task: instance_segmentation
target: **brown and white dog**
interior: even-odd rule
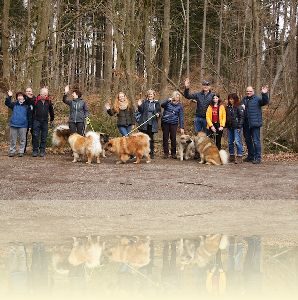
[[[54,129],[52,137],[52,142],[54,153],[58,151],[58,153],[63,154],[65,153],[64,150],[65,147],[71,134],[70,130],[68,125],[59,125]],[[100,136],[100,140],[102,147],[102,151],[101,155],[105,158],[105,150],[103,149],[103,145],[108,142],[109,138],[108,134],[103,133],[99,132],[98,133]]]
[[[190,135],[186,135],[184,134],[180,136],[179,147],[179,152],[180,160],[183,161],[183,159],[187,160],[195,157],[195,146],[194,141],[191,137]]]
[[[68,143],[68,139],[70,135],[70,130],[68,125],[59,125],[54,129],[52,137],[52,144],[54,152],[57,152],[61,154],[64,154],[64,149],[67,143]]]
[[[228,153],[224,150],[220,150],[220,152],[212,140],[203,132],[198,132],[198,133],[194,140],[195,146],[200,155],[201,160],[200,163],[203,163],[216,165],[227,164],[229,158]]]
[[[109,151],[118,155],[119,161],[116,163],[124,163],[128,160],[131,155],[136,155],[136,164],[140,163],[142,157],[145,156],[147,164],[150,162],[149,151],[150,153],[150,139],[148,135],[140,132],[139,133],[133,134],[127,137],[118,137],[110,140],[105,146],[105,150]]]
[[[85,137],[80,135],[76,133],[72,134],[69,138],[68,141],[73,152],[74,159],[73,162],[77,162],[80,156],[80,155],[85,156],[86,154],[87,158],[87,164],[91,164],[93,159],[96,158],[97,163],[100,163],[100,155],[102,152],[102,146],[100,140],[100,136],[99,134],[95,132],[89,131],[86,135]]]

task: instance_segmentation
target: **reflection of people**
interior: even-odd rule
[[[245,239],[248,243],[248,247],[243,267],[243,271],[244,285],[247,293],[250,294],[261,293],[262,284],[261,261],[261,238],[258,236],[252,236]]]
[[[33,243],[32,254],[31,273],[30,271],[31,276],[31,280],[32,288],[35,290],[43,290],[48,287],[48,257],[43,243]]]
[[[183,107],[181,103],[181,96],[178,91],[174,91],[171,98],[166,100],[161,103],[161,107],[164,108],[162,119],[163,142],[164,158],[168,158],[169,152],[169,147],[168,142],[170,136],[171,144],[171,157],[175,159],[177,158],[176,153],[176,135],[178,124],[178,122],[180,126],[180,130],[181,134],[184,134],[184,118]]]
[[[150,138],[150,158],[154,160],[154,133],[158,133],[158,118],[160,115],[161,109],[159,101],[155,99],[155,95],[156,95],[154,90],[148,90],[146,94],[146,99],[142,101],[143,100],[138,100],[138,110],[141,114],[140,124],[146,122],[146,123],[141,126],[139,130],[142,132],[147,134]],[[145,121],[149,120],[148,122]]]
[[[11,293],[23,294],[28,291],[28,276],[27,255],[25,246],[21,243],[10,243],[7,264],[7,268],[9,275],[9,284]]]

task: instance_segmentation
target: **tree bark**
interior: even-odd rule
[[[169,0],[165,0],[164,3],[164,15],[163,36],[163,57],[162,55],[163,60],[163,64],[161,80],[161,97],[164,98],[166,97],[168,91],[167,86],[167,80],[169,72],[170,59],[169,54],[169,44],[171,20],[170,19],[170,9],[171,1]]]
[[[205,0],[204,3],[204,11],[203,22],[203,26],[201,50],[201,66],[200,81],[202,82],[203,79],[205,75],[205,54],[206,36],[206,22],[207,14],[208,4],[208,0]]]
[[[3,7],[2,28],[2,42],[3,62],[3,77],[6,82],[8,82],[10,77],[10,65],[9,44],[9,36],[10,38],[9,31],[9,18],[10,0],[4,0]]]
[[[43,62],[45,54],[45,47],[48,34],[48,29],[51,13],[51,2],[46,0],[41,0],[39,4],[38,11],[38,16],[37,29],[36,38],[34,46],[33,55],[34,62],[33,63],[33,89],[35,93],[38,93],[42,79],[42,74]]]

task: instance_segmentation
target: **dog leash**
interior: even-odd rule
[[[95,131],[91,123],[91,121],[89,117],[87,117],[85,118],[86,122],[86,128],[88,124],[89,126],[90,124],[90,126],[93,132],[94,131]]]
[[[125,137],[126,137],[131,134],[131,133],[135,131],[142,126],[152,119],[154,117],[158,115],[160,113],[157,113],[151,116],[151,117],[141,124],[135,128],[125,135]]]

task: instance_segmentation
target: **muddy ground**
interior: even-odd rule
[[[199,232],[204,233],[222,232],[234,234],[260,234],[269,236],[277,234],[284,237],[298,237],[298,204],[297,200],[298,188],[298,162],[265,162],[260,165],[245,163],[241,165],[213,166],[201,165],[196,161],[163,160],[158,158],[151,163],[116,165],[114,156],[103,159],[101,164],[89,166],[84,163],[71,163],[72,156],[48,155],[44,158],[34,158],[29,155],[22,158],[8,158],[6,153],[0,153],[0,178],[0,217],[1,223],[0,240],[58,240],[75,235],[94,234],[148,234],[152,236],[190,236]]]

